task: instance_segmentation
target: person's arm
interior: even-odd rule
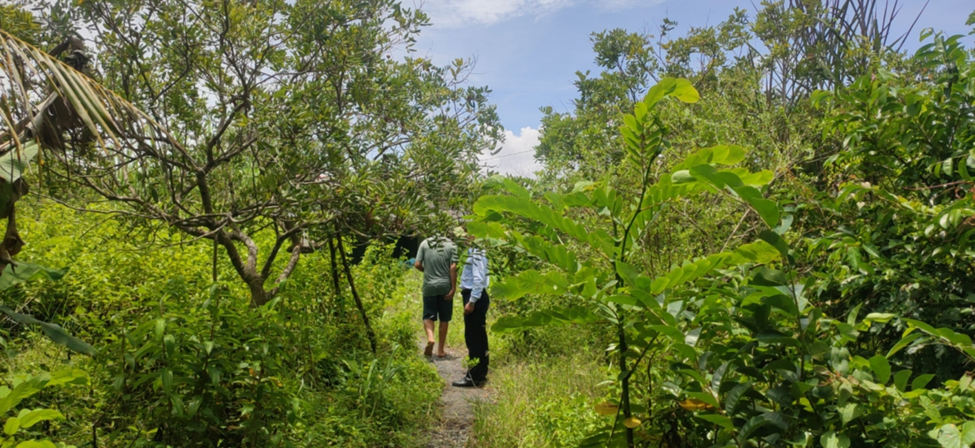
[[[470,258],[467,261],[472,264],[473,285],[469,303],[475,303],[482,296],[485,286],[487,275],[487,258],[482,252],[474,250]]]
[[[417,256],[414,265],[415,269],[421,272],[424,272],[424,268],[422,262],[424,257],[425,249],[425,240],[418,249]]]
[[[457,263],[452,263],[450,267],[450,274],[451,288],[446,297],[447,300],[451,300],[456,293],[457,277]]]

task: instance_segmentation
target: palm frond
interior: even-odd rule
[[[0,125],[0,155],[21,147],[24,141],[34,140],[44,149],[68,150],[83,150],[89,146],[99,146],[105,156],[115,159],[141,145],[164,143],[180,149],[179,143],[146,113],[84,74],[76,68],[0,29]]]
[[[50,150],[62,156],[61,160],[77,163],[82,171],[97,170],[106,175],[126,177],[125,164],[134,159],[131,155],[154,150],[157,145],[168,145],[170,150],[185,152],[166,130],[140,109],[79,71],[88,60],[79,43],[70,40],[58,48],[75,47],[66,59],[75,63],[74,67],[0,29],[0,219],[7,219],[7,228],[0,245],[0,273],[8,265],[17,265],[11,257],[17,254],[24,244],[18,233],[15,216],[15,202],[29,190],[22,176],[42,150]],[[92,149],[99,146],[102,156]]]

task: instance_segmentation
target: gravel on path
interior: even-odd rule
[[[471,432],[474,420],[473,402],[488,399],[488,388],[461,388],[450,386],[451,382],[461,379],[466,371],[463,365],[467,354],[465,349],[456,349],[448,345],[445,358],[439,358],[435,356],[428,358],[436,367],[439,374],[444,381],[444,389],[441,399],[441,420],[430,430],[427,448],[463,448],[469,446],[471,441]],[[426,339],[419,340],[420,356],[426,344]]]

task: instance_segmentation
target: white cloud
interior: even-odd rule
[[[418,5],[431,16],[432,22],[439,27],[460,27],[475,24],[489,25],[510,19],[523,16],[538,16],[549,13],[577,4],[587,3],[602,9],[618,10],[649,3],[653,5],[667,0],[430,0]]]
[[[534,149],[540,142],[540,130],[529,127],[525,127],[520,130],[520,136],[509,130],[505,130],[505,140],[501,145],[501,151],[494,155],[487,153],[482,154],[480,158],[481,163],[485,168],[504,174],[528,177],[534,177],[534,172],[541,170],[541,165],[534,158]]]
[[[431,0],[423,5],[424,9],[429,13],[434,24],[439,26],[452,27],[458,27],[475,23],[489,25],[512,18],[528,15],[538,15],[558,10],[573,4],[576,0]]]

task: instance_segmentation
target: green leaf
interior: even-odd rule
[[[671,175],[671,179],[674,184],[680,184],[696,182],[697,180],[690,172],[689,170],[681,170],[675,172]]]
[[[4,397],[0,401],[0,415],[4,415],[16,406],[23,400],[32,396],[45,387],[50,379],[50,374],[40,374],[23,381],[19,384]]]
[[[921,333],[914,332],[909,334],[904,337],[893,346],[889,351],[886,356],[889,358],[919,338],[923,337]]]
[[[540,273],[534,270],[527,270],[499,282],[490,284],[490,295],[511,300],[516,300],[529,294],[546,295],[564,295],[568,293],[569,283],[564,274],[557,272]]]
[[[3,430],[6,435],[11,436],[15,434],[19,430],[20,426],[20,419],[17,417],[9,417],[5,422]]]
[[[911,375],[912,375],[912,370],[902,370],[894,374],[894,384],[897,389],[901,392],[907,392],[907,385]]]
[[[740,399],[746,392],[752,388],[753,382],[749,381],[737,385],[730,390],[724,397],[724,409],[728,415],[734,414],[734,413]]]
[[[665,325],[651,325],[646,328],[656,331],[661,334],[666,336],[672,340],[678,342],[683,342],[685,337],[683,333],[677,328]]]
[[[89,380],[89,376],[85,371],[78,369],[65,369],[50,374],[50,381],[46,384],[49,386],[58,386],[66,384],[87,385]]]
[[[696,103],[700,98],[699,93],[688,80],[684,79],[668,78],[663,78],[654,86],[650,88],[643,101],[647,108],[651,108],[664,98],[670,96],[686,103]]]
[[[787,430],[789,426],[784,417],[780,412],[767,412],[751,418],[741,429],[740,434],[741,439],[746,439],[755,431],[760,428],[771,424],[782,430]]]
[[[588,244],[593,248],[610,258],[614,258],[615,252],[615,244],[611,236],[604,230],[593,231],[585,226],[569,218],[562,216],[561,212],[535,202],[527,198],[505,195],[486,195],[479,198],[473,207],[475,213],[482,217],[489,216],[492,212],[501,213],[511,213],[540,223],[554,230],[559,230],[581,242]]]
[[[9,152],[0,157],[0,177],[12,183],[21,177],[29,162],[35,158],[39,150],[39,146],[35,140],[25,141],[22,146],[23,152],[21,153],[15,150]]]
[[[16,268],[12,265],[7,265],[0,276],[0,291],[6,290],[15,285],[23,282],[41,278],[45,278],[55,281],[60,279],[67,273],[68,269],[66,268],[58,270],[48,268],[38,265],[21,261],[16,261]]]
[[[55,420],[60,420],[65,418],[59,411],[48,409],[35,409],[20,417],[20,426],[23,428],[29,428],[42,421]]]
[[[865,321],[871,322],[886,323],[893,319],[896,315],[889,313],[870,313],[866,316]]]
[[[890,378],[891,374],[891,368],[887,358],[881,355],[877,355],[869,359],[869,363],[873,372],[878,379],[880,384],[886,385]]]
[[[959,428],[953,424],[947,424],[932,430],[928,434],[940,443],[943,448],[968,448],[972,445],[973,441],[971,440],[975,435],[971,436],[967,434],[963,435]]]
[[[616,270],[620,277],[625,281],[627,285],[633,285],[637,277],[639,276],[639,272],[631,265],[621,261],[616,261]]]
[[[713,423],[722,427],[729,430],[734,430],[734,426],[731,419],[722,415],[712,414],[697,414],[696,417],[709,422]]]
[[[524,187],[511,178],[505,177],[503,180],[503,185],[506,190],[512,194],[520,198],[530,198],[531,195],[529,191]]]
[[[821,435],[820,442],[823,448],[849,448],[851,444],[850,438],[843,434],[838,434],[832,431],[831,431]]]
[[[912,390],[919,390],[924,388],[935,376],[934,374],[925,374],[919,376],[912,381],[911,386]]]
[[[687,392],[686,395],[690,398],[696,399],[706,403],[716,408],[720,406],[714,396],[709,393],[703,392]]]
[[[2,312],[16,322],[27,325],[38,325],[49,339],[76,352],[90,356],[96,356],[97,350],[89,344],[80,339],[70,335],[63,328],[58,325],[41,321],[29,315],[17,313],[5,306],[0,306],[0,312]]]
[[[775,248],[781,255],[783,259],[788,260],[791,264],[794,260],[790,254],[790,247],[780,235],[770,230],[764,230],[759,234],[759,238]]]
[[[764,198],[758,190],[753,187],[743,186],[734,188],[735,192],[751,206],[760,216],[769,228],[774,228],[778,225],[780,217],[778,205],[776,202]]]
[[[164,334],[166,325],[166,320],[162,318],[156,318],[154,325],[154,332],[156,340],[161,340]]]
[[[718,145],[711,148],[712,156],[711,163],[725,165],[734,165],[743,161],[746,155],[745,149],[736,145]]]
[[[677,79],[671,95],[672,96],[681,101],[687,103],[697,103],[700,99],[700,94],[693,86],[689,80],[681,78],[683,79]]]
[[[731,252],[724,252],[686,262],[681,266],[675,267],[665,274],[653,280],[650,285],[650,293],[657,295],[668,289],[672,289],[705,276],[716,270],[738,265],[746,262],[759,263],[766,263],[776,259],[775,249],[762,241],[745,244]]]
[[[15,448],[58,448],[51,441],[45,440],[30,440],[19,443]]]
[[[843,425],[845,425],[859,416],[858,407],[857,403],[850,402],[845,405],[838,408],[839,413],[841,417]]]

